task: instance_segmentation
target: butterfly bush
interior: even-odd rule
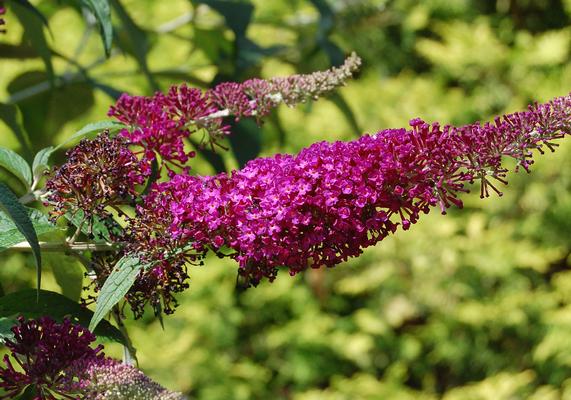
[[[185,85],[174,86],[165,94],[159,92],[150,97],[123,94],[107,114],[130,127],[121,131],[121,135],[128,139],[131,144],[141,146],[143,158],[148,161],[154,160],[158,154],[162,160],[171,163],[185,163],[195,155],[194,151],[186,151],[184,140],[197,131],[206,133],[207,142],[213,145],[230,132],[230,126],[224,121],[224,117],[233,116],[237,119],[245,117],[255,117],[259,120],[282,102],[291,106],[319,97],[345,83],[360,66],[361,61],[354,52],[340,67],[335,67],[326,71],[265,80],[253,79],[241,83],[227,82],[221,83],[205,92]]]
[[[150,304],[156,313],[172,313],[177,305],[175,294],[188,288],[188,266],[202,264],[207,252],[234,259],[249,285],[256,285],[264,278],[275,280],[279,267],[287,268],[292,275],[309,268],[332,267],[358,254],[401,228],[405,230],[436,206],[443,214],[451,206],[463,207],[459,195],[468,191],[467,185],[479,182],[482,199],[494,192],[501,196],[500,186],[507,183],[506,158],[515,159],[516,168],[528,171],[533,163],[533,150],[554,149],[557,145],[554,141],[570,133],[571,95],[557,98],[544,104],[533,104],[525,111],[505,115],[488,122],[456,127],[412,119],[408,128],[383,130],[350,142],[316,143],[295,155],[278,154],[272,157],[252,160],[243,169],[211,176],[191,175],[187,163],[194,155],[184,141],[190,135],[202,130],[212,145],[229,132],[226,118],[263,117],[281,102],[291,106],[318,97],[344,83],[358,68],[361,60],[353,53],[342,66],[322,72],[263,80],[253,79],[240,83],[224,82],[205,92],[182,85],[150,97],[123,95],[108,113],[126,126],[115,138],[105,132],[95,139],[83,142],[69,153],[67,163],[53,173],[48,185],[47,198],[57,216],[83,210],[85,214],[105,217],[113,207],[123,219],[124,231],[118,239],[120,252],[93,258],[92,266],[96,273],[95,290],[100,290],[121,255],[137,256],[145,265],[125,297],[136,317],[142,316],[146,305]],[[151,175],[151,161],[170,172],[155,182],[146,182]],[[128,214],[121,211],[125,203],[135,207]]]
[[[168,253],[164,249],[188,247],[187,251],[171,258],[172,262],[161,262],[160,269],[165,274],[171,268],[180,268],[185,259],[197,260],[210,249],[220,254],[224,251],[239,264],[239,272],[255,285],[264,277],[274,280],[278,267],[287,267],[292,275],[307,268],[331,267],[362,253],[362,249],[374,245],[399,228],[407,229],[435,205],[444,213],[452,205],[463,207],[458,194],[468,191],[465,185],[480,181],[481,197],[488,197],[491,191],[501,194],[497,184],[507,184],[504,157],[515,158],[518,167],[529,171],[534,150],[555,149],[554,141],[571,132],[571,94],[543,104],[530,106],[528,110],[502,116],[489,123],[476,123],[458,127],[427,123],[420,119],[411,120],[409,129],[387,129],[351,142],[317,143],[303,150],[297,155],[281,155],[253,160],[240,170],[207,177],[177,174],[168,181],[154,184],[143,205],[137,209],[139,219],[146,222],[132,225],[133,240],[130,251],[162,260]]]
[[[185,249],[187,239],[180,243],[176,240],[161,241],[162,231],[169,223],[170,213],[139,214],[134,218],[128,218],[121,207],[140,201],[137,192],[152,174],[152,164],[157,161],[168,169],[170,177],[174,175],[172,166],[182,167],[186,174],[189,168],[188,163],[195,153],[189,150],[185,139],[195,132],[203,131],[212,145],[230,132],[226,117],[236,118],[253,117],[259,121],[280,103],[292,106],[321,96],[346,82],[360,66],[361,60],[352,53],[341,66],[320,72],[267,79],[251,79],[241,83],[224,82],[204,92],[184,85],[171,87],[166,94],[158,93],[149,97],[123,94],[109,110],[109,115],[128,126],[113,137],[105,131],[93,140],[85,140],[67,153],[67,162],[51,172],[46,188],[45,204],[52,207],[51,215],[53,220],[63,216],[70,218],[81,210],[85,221],[93,225],[93,217],[108,218],[111,210],[127,219],[127,237],[114,239],[134,242],[140,234],[146,246],[143,258],[154,264],[140,275],[125,297],[136,317],[140,317],[149,302],[157,312],[171,313],[176,306],[175,294],[188,288],[187,264],[201,264],[204,254],[180,250],[181,245]],[[98,291],[122,254],[117,254],[112,259],[93,257],[89,267],[98,275],[90,287]],[[95,299],[89,294],[86,303]]]
[[[12,328],[13,338],[6,340],[5,345],[11,353],[3,358],[4,366],[0,366],[0,387],[6,394],[0,395],[2,399],[12,398],[31,388],[34,400],[68,399],[115,400],[123,399],[144,400],[148,399],[165,400],[174,400],[185,399],[181,394],[168,391],[148,378],[140,371],[133,367],[104,356],[102,345],[92,347],[95,337],[90,331],[66,319],[59,323],[48,317],[27,320],[20,316],[17,325]]]

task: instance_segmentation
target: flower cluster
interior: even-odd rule
[[[92,400],[123,400],[127,399],[134,400],[183,400],[185,397],[180,393],[169,391],[150,379],[139,370],[129,365],[123,364],[107,358],[104,362],[90,365],[85,372],[89,377],[89,383],[84,385],[85,398]]]
[[[67,162],[52,172],[50,177],[46,184],[47,194],[46,198],[47,204],[53,206],[51,214],[54,219],[67,213],[73,214],[79,210],[83,210],[85,217],[98,216],[104,218],[109,215],[105,208],[116,206],[130,201],[132,197],[136,195],[135,188],[137,184],[141,184],[150,173],[148,165],[139,161],[134,153],[129,150],[124,139],[120,137],[111,138],[108,132],[103,132],[93,140],[84,139],[75,147],[67,152]]]
[[[527,170],[532,163],[532,149],[541,150],[544,145],[553,150],[555,145],[552,141],[571,133],[571,94],[541,105],[530,106],[527,111],[507,115],[485,124],[476,123],[460,127],[430,125],[419,119],[410,120],[410,129],[388,129],[351,142],[317,143],[294,156],[283,155],[253,160],[240,170],[211,177],[200,177],[183,174],[173,176],[170,181],[155,184],[138,211],[141,218],[158,213],[163,216],[152,229],[161,232],[159,242],[148,241],[153,237],[149,232],[132,232],[137,239],[136,250],[140,252],[171,241],[175,247],[190,246],[194,258],[210,249],[218,252],[224,247],[232,249],[230,256],[239,263],[241,273],[254,285],[263,277],[274,278],[278,267],[287,267],[294,274],[308,267],[332,266],[360,254],[363,248],[373,245],[400,227],[407,229],[433,206],[438,206],[444,214],[450,205],[463,206],[457,194],[468,191],[464,186],[477,180],[481,181],[481,197],[487,197],[491,189],[501,195],[496,182],[505,183],[506,170],[501,162],[504,156],[514,158],[519,166]]]
[[[69,373],[77,363],[82,365],[86,363],[95,364],[103,361],[102,347],[91,348],[91,344],[96,339],[92,333],[78,325],[74,325],[67,319],[60,324],[47,317],[43,317],[36,320],[26,320],[20,316],[18,325],[12,328],[14,338],[6,341],[5,345],[11,352],[12,358],[4,356],[4,367],[0,367],[0,386],[6,393],[2,398],[13,398],[29,386],[33,386],[35,390],[35,399],[55,399],[54,395],[75,394],[79,389],[75,378],[82,378]]]
[[[229,132],[230,127],[224,123],[224,117],[233,116],[238,118],[254,116],[259,119],[267,114],[282,101],[290,107],[312,98],[316,98],[344,84],[360,66],[360,59],[353,53],[342,66],[306,75],[297,75],[281,78],[273,78],[269,80],[253,79],[241,83],[224,82],[205,92],[184,85],[171,87],[167,94],[157,93],[151,97],[122,95],[114,106],[110,108],[108,115],[113,117],[129,126],[120,133],[132,144],[141,146],[144,150],[144,158],[152,161],[158,154],[163,161],[185,163],[195,154],[185,149],[184,139],[197,130],[204,130],[207,134],[211,145]]]
[[[102,400],[120,400],[124,399],[143,400],[149,399],[166,400],[181,400],[185,398],[180,394],[168,391],[145,376],[142,372],[131,366],[122,364],[110,358],[104,357],[102,345],[92,348],[95,337],[90,331],[65,319],[61,324],[48,317],[27,320],[20,316],[18,325],[12,328],[14,337],[4,343],[12,355],[4,357],[4,367],[0,367],[0,386],[5,392],[0,398],[13,398],[30,388],[35,400],[54,400],[58,398]]]
[[[150,304],[157,315],[161,311],[167,314],[171,314],[177,305],[174,295],[188,288],[188,278],[187,265],[202,265],[203,253],[193,251],[187,243],[172,238],[165,229],[173,224],[173,217],[165,201],[164,207],[159,206],[163,201],[164,192],[153,190],[146,195],[146,200],[158,206],[153,212],[146,212],[138,205],[136,218],[129,219],[126,237],[128,244],[127,251],[137,254],[143,262],[151,266],[141,273],[125,297],[136,318],[142,316],[146,304]]]
[[[6,8],[3,0],[0,0],[0,34],[6,33],[6,29],[4,28],[5,22],[4,18],[3,17],[6,13]]]

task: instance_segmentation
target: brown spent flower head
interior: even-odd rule
[[[136,196],[135,186],[144,182],[145,178],[149,173],[148,166],[138,160],[135,154],[129,150],[125,139],[121,137],[112,137],[105,131],[92,140],[84,139],[78,145],[67,152],[67,160],[65,164],[51,172],[51,176],[46,184],[46,188],[48,192],[46,205],[52,206],[51,216],[54,220],[67,213],[74,215],[77,211],[82,210],[87,218],[94,216],[104,218],[110,215],[106,208],[120,205],[130,201],[132,197]]]

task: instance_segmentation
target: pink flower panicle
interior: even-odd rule
[[[431,125],[419,119],[410,120],[410,129],[389,129],[348,142],[317,143],[303,150],[297,156],[282,155],[250,161],[243,169],[231,173],[208,177],[191,176],[184,174],[173,176],[169,182],[156,183],[138,211],[140,219],[154,218],[157,225],[152,228],[155,233],[133,225],[131,235],[137,239],[131,251],[143,253],[155,246],[189,247],[185,254],[196,260],[210,249],[222,254],[221,248],[229,248],[232,252],[228,255],[239,263],[239,271],[254,285],[264,277],[274,280],[278,267],[288,267],[292,275],[309,267],[333,266],[362,253],[362,249],[373,245],[401,227],[406,230],[433,206],[438,206],[443,214],[450,205],[463,206],[457,194],[468,191],[464,185],[480,180],[482,197],[488,197],[491,190],[501,195],[497,185],[505,182],[507,169],[502,164],[502,157],[515,158],[518,166],[528,170],[532,163],[532,149],[542,150],[544,145],[552,151],[556,145],[553,141],[571,133],[571,94],[543,104],[530,106],[527,111],[506,115],[486,124],[476,123],[460,127]]]
[[[79,210],[83,210],[85,217],[98,216],[104,218],[110,215],[106,208],[126,203],[133,197],[137,195],[135,188],[137,184],[141,184],[149,174],[148,166],[138,160],[136,156],[128,148],[124,139],[120,137],[111,138],[107,132],[103,132],[92,140],[84,139],[75,147],[67,152],[67,162],[53,171],[45,186],[48,192],[46,205],[52,205],[51,215],[55,219],[67,213],[74,214]]]
[[[241,83],[224,82],[205,92],[182,85],[171,87],[167,94],[157,93],[152,97],[122,95],[114,106],[110,108],[108,115],[113,117],[129,126],[120,133],[132,144],[142,146],[144,153],[144,159],[153,160],[158,154],[163,161],[185,163],[195,154],[185,150],[184,139],[198,130],[205,130],[211,145],[215,144],[230,132],[230,127],[224,123],[224,117],[233,116],[238,118],[255,116],[259,120],[282,102],[290,106],[318,97],[344,84],[360,66],[360,59],[353,53],[340,67],[307,75],[295,75],[283,78],[273,78],[269,80],[253,79]]]
[[[138,215],[134,218],[130,219],[125,236],[128,242],[127,251],[138,254],[143,262],[152,265],[140,274],[126,296],[126,300],[129,304],[136,318],[143,315],[145,305],[150,304],[156,314],[163,312],[167,314],[172,314],[178,304],[175,298],[174,294],[181,292],[189,287],[187,265],[203,265],[204,253],[188,251],[189,245],[182,240],[173,239],[164,229],[174,222],[166,202],[164,207],[159,206],[162,200],[158,196],[163,195],[156,191],[151,191],[146,197],[147,201],[151,201],[158,206],[153,212],[145,212],[138,206]],[[156,197],[155,201],[150,199]]]
[[[92,349],[91,345],[95,339],[94,335],[86,329],[72,323],[67,318],[61,323],[57,323],[49,317],[42,317],[36,320],[27,320],[20,316],[18,325],[12,328],[14,338],[5,341],[5,346],[11,351],[11,358],[7,354],[3,359],[5,367],[0,367],[0,387],[7,393],[0,398],[12,398],[24,391],[31,384],[35,390],[35,400],[56,399],[55,395],[76,395],[80,389],[77,383],[79,379],[84,378],[82,374],[72,373],[76,364],[93,365],[103,362],[102,345]]]

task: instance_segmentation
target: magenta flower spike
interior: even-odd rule
[[[344,84],[360,67],[361,61],[355,53],[348,57],[343,65],[325,71],[266,80],[252,79],[242,83],[224,82],[205,92],[184,85],[171,87],[167,94],[157,93],[152,97],[122,95],[114,106],[110,108],[108,115],[129,126],[120,133],[131,143],[143,148],[145,159],[151,160],[158,156],[165,162],[185,164],[195,154],[184,149],[184,139],[198,131],[205,133],[211,146],[230,133],[230,127],[224,123],[224,117],[232,116],[237,119],[245,117],[255,117],[259,121],[281,102],[293,106],[311,99],[315,99]]]
[[[498,185],[505,184],[507,171],[502,162],[504,156],[517,160],[517,167],[529,171],[534,148],[543,153],[544,146],[553,151],[556,145],[553,141],[571,133],[571,96],[567,95],[544,104],[530,106],[528,110],[502,116],[489,123],[476,123],[460,127],[427,123],[419,119],[410,120],[410,129],[389,129],[348,142],[317,143],[303,150],[296,156],[282,155],[250,161],[243,169],[210,177],[191,176],[184,174],[173,176],[169,182],[155,184],[138,211],[138,217],[143,223],[132,225],[133,243],[129,250],[155,260],[164,257],[163,249],[190,247],[186,252],[160,264],[161,273],[167,274],[171,268],[178,269],[190,258],[196,261],[210,249],[220,253],[221,247],[230,249],[230,256],[238,262],[241,272],[254,286],[264,277],[274,280],[278,267],[287,267],[292,275],[307,268],[331,267],[360,254],[364,248],[372,246],[401,227],[406,230],[435,205],[444,213],[452,205],[463,207],[458,194],[469,191],[465,185],[480,180],[482,197],[488,197],[491,191],[501,195]]]

